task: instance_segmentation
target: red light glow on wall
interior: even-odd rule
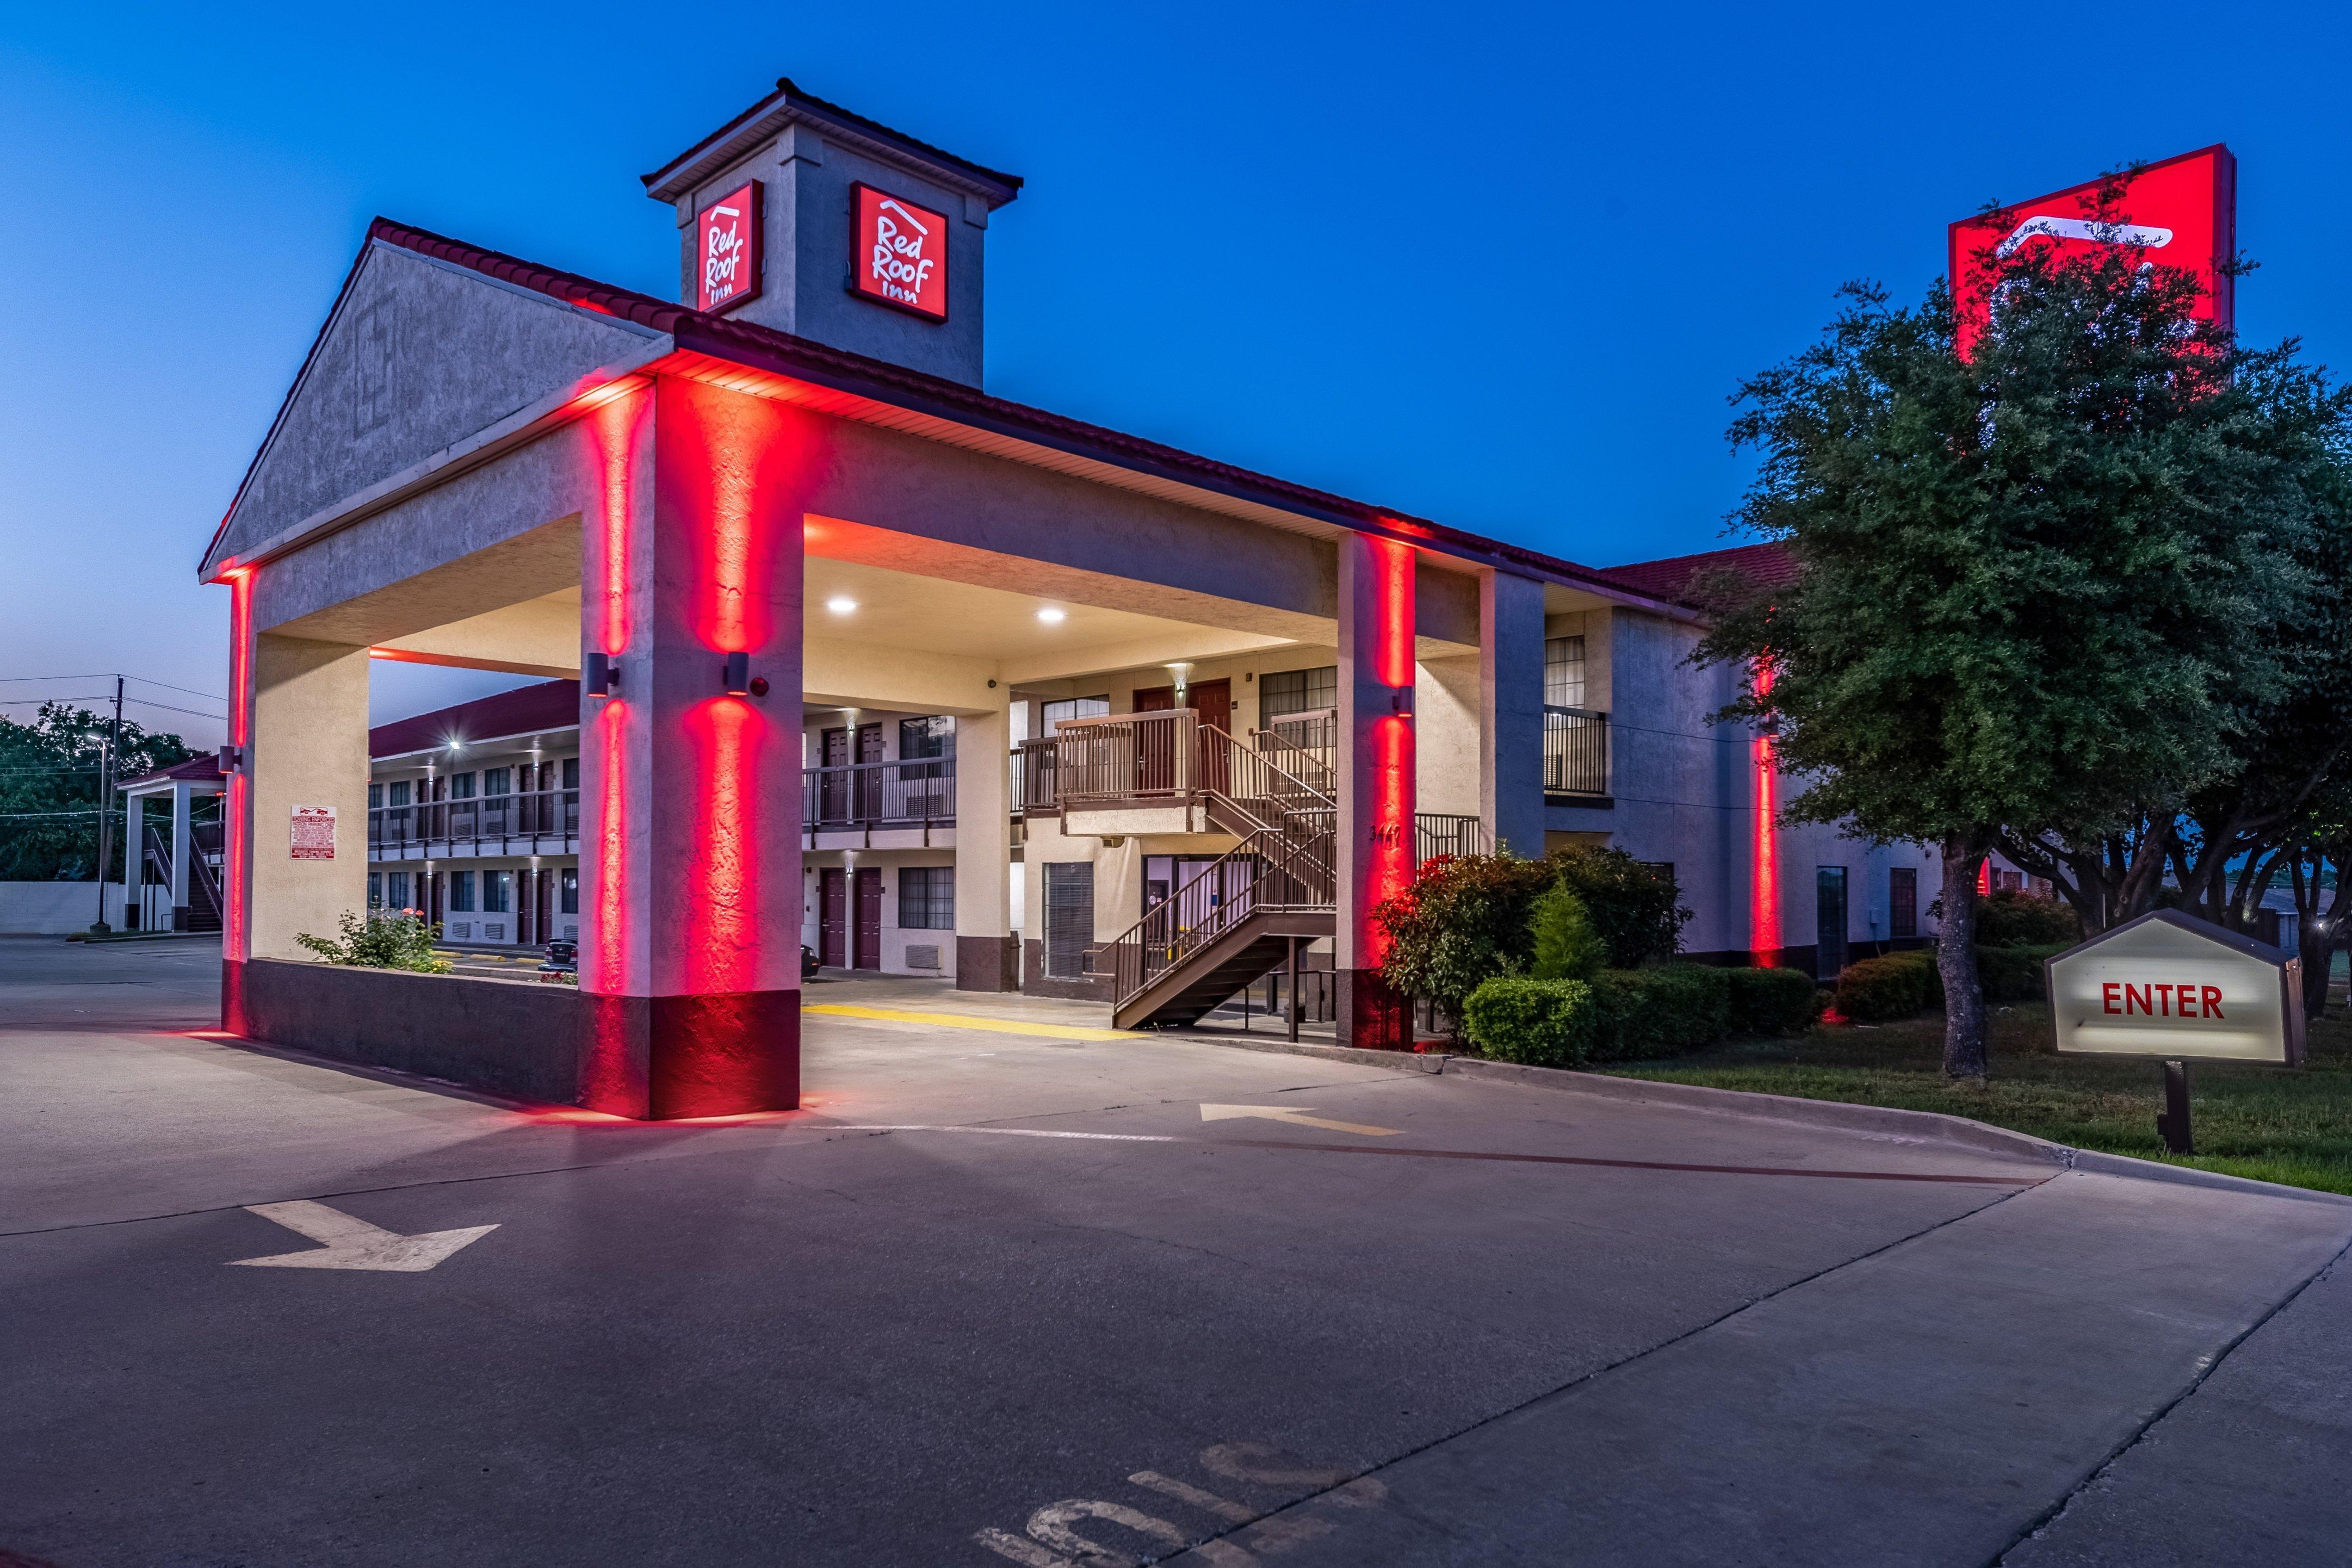
[[[1760,731],[1750,738],[1750,762],[1755,800],[1751,833],[1750,957],[1759,966],[1769,967],[1777,962],[1781,938],[1781,869],[1777,839],[1777,760],[1772,737]],[[1774,676],[1769,662],[1759,662],[1754,668],[1754,685],[1759,696],[1771,691]]]
[[[762,988],[759,959],[766,934],[760,930],[761,796],[756,771],[767,721],[750,703],[736,697],[716,697],[694,706],[683,720],[693,776],[702,786],[695,801],[694,841],[700,850],[689,873],[698,885],[687,906],[684,952],[688,988],[696,994],[722,994]]]
[[[1370,777],[1370,843],[1366,863],[1365,911],[1410,887],[1413,874],[1415,817],[1416,738],[1412,717],[1394,712],[1372,716],[1364,727]],[[1373,596],[1372,621],[1368,643],[1376,681],[1393,691],[1410,693],[1415,683],[1415,554],[1412,548],[1396,540],[1371,538],[1365,541],[1371,561]],[[1357,939],[1360,964],[1377,967],[1386,954],[1386,934],[1367,916]]]
[[[2235,159],[2224,145],[2218,144],[2148,165],[2125,182],[2120,203],[2102,216],[2098,204],[2103,181],[2093,181],[2002,207],[1997,213],[1954,223],[1948,228],[1948,265],[1959,312],[1958,344],[1963,354],[1984,329],[1990,296],[1986,251],[2005,255],[2025,245],[2048,246],[2088,255],[2116,244],[2137,247],[2147,264],[2193,271],[2206,293],[2195,314],[2230,325],[2233,318],[2233,279],[2220,269],[2235,253]]]
[[[597,548],[602,550],[601,591],[596,603],[596,641],[601,651],[615,657],[625,651],[630,631],[628,594],[629,528],[633,505],[632,465],[645,400],[623,395],[600,400],[585,422],[597,499]]]
[[[231,589],[231,662],[227,727],[230,744],[237,749],[238,766],[226,781],[224,858],[224,957],[238,963],[249,957],[250,810],[253,608],[252,594],[255,568],[239,566],[221,574]],[[230,1029],[242,1028],[242,1019],[224,1020]]]
[[[618,697],[604,703],[593,716],[600,764],[593,831],[598,851],[589,895],[595,915],[593,946],[579,955],[583,988],[595,993],[618,996],[627,988],[627,837],[625,827],[625,804],[627,789],[626,730],[631,708]]]
[[[1992,890],[1990,861],[1979,862],[1977,883],[1977,892],[1981,896],[1990,896]]]

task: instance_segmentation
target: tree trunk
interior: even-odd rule
[[[1948,1078],[1983,1081],[1988,1074],[1984,1007],[1977,964],[1975,921],[1976,883],[1982,852],[1972,838],[1958,834],[1948,837],[1942,846],[1942,910],[1937,959],[1945,994],[1946,1025],[1943,1069]]]

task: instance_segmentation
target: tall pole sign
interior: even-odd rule
[[[1988,254],[2001,258],[2030,244],[2086,253],[2116,245],[2140,247],[2148,263],[2192,270],[2205,291],[2195,313],[2228,328],[2233,321],[2232,278],[2221,268],[2235,253],[2236,161],[2225,145],[2218,144],[2147,165],[2116,179],[2120,198],[2103,213],[2100,198],[2109,181],[2095,180],[1951,224],[1948,230],[1948,267],[1959,315],[1958,340],[1963,354],[1985,328],[1990,301]]]

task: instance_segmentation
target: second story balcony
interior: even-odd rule
[[[952,841],[944,836],[955,826],[957,794],[955,758],[951,755],[804,768],[802,823],[807,847],[874,847],[877,833],[902,837],[907,844],[929,847]],[[886,835],[885,848],[894,841]]]
[[[373,860],[420,860],[478,856],[560,855],[578,852],[580,791],[576,789],[550,789],[460,799],[448,799],[373,808],[369,810],[369,854]]]

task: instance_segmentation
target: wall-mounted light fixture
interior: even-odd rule
[[[729,695],[765,696],[770,685],[764,677],[750,676],[748,652],[737,651],[727,653],[723,673],[723,688]]]
[[[1036,612],[1036,620],[1046,624],[1059,624],[1066,619],[1066,612],[1058,607],[1048,606],[1039,609]]]
[[[1414,713],[1415,688],[1409,686],[1391,687],[1391,714],[1410,718]]]
[[[856,612],[859,607],[857,601],[845,595],[835,595],[825,601],[826,610],[837,615],[845,615]]]
[[[583,660],[583,688],[588,695],[601,700],[614,695],[621,684],[621,669],[617,657],[600,651],[587,653]]]
[[[238,770],[243,766],[243,748],[235,745],[224,745],[218,748],[216,763],[219,771],[225,776]]]

